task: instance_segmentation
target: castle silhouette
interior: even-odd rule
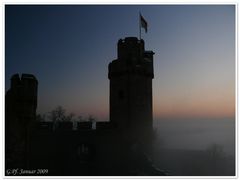
[[[152,98],[152,79],[154,78],[153,63],[154,51],[145,51],[144,41],[134,37],[128,37],[118,41],[118,58],[109,63],[108,70],[108,77],[110,81],[110,121],[106,122],[96,122],[96,126],[94,129],[92,122],[78,122],[77,126],[77,130],[73,130],[73,126],[72,122],[61,122],[55,129],[53,122],[36,122],[37,96],[38,81],[33,75],[27,74],[22,74],[21,79],[18,74],[12,75],[10,88],[6,94],[6,118],[5,122],[6,136],[6,151],[5,165],[6,169],[20,168],[27,169],[47,169],[48,173],[44,174],[29,173],[20,175],[53,175],[57,176],[103,175],[110,175],[114,176],[121,175],[166,175],[163,171],[156,169],[145,154],[151,146],[151,142],[153,137]],[[4,173],[7,175],[14,175],[10,174]]]

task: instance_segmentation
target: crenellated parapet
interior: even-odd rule
[[[110,79],[117,76],[120,76],[128,74],[136,74],[146,76],[153,78],[154,77],[153,68],[153,58],[154,52],[152,51],[145,51],[144,46],[144,41],[142,40],[138,40],[137,38],[133,37],[129,37],[124,39],[125,40],[121,39],[118,41],[118,59],[115,60],[110,63],[108,69],[109,69],[108,78]]]
[[[114,126],[111,122],[107,121],[95,122],[87,121],[77,122],[77,126],[78,127],[74,128],[74,123],[71,121],[69,121],[57,122],[57,125],[54,129],[54,123],[51,121],[43,121],[37,123],[37,130],[41,132],[53,132],[66,131],[70,132],[73,131],[77,132],[90,131],[95,131],[110,130],[114,130],[115,127]]]

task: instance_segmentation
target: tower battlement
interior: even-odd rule
[[[125,60],[129,62],[137,62],[136,60],[140,58],[144,52],[144,42],[143,40],[139,40],[135,37],[128,37],[124,39],[120,39],[118,42],[118,59],[123,60]]]
[[[125,75],[130,73],[133,74],[137,74],[145,76],[148,76],[152,78],[154,77],[153,68],[153,58],[154,52],[152,51],[145,51],[144,46],[144,42],[143,40],[139,40],[135,37],[128,37],[124,39],[120,39],[118,42],[118,59],[115,60],[110,63],[109,66],[108,78],[110,79],[114,77],[119,76]]]
[[[37,94],[38,82],[35,76],[31,74],[22,74],[21,79],[19,74],[14,74],[11,78],[11,86],[6,95],[6,107],[7,117],[10,113],[11,116],[16,116],[16,118],[26,119],[31,118],[29,119],[34,119],[36,115],[37,101]]]
[[[19,75],[20,74],[14,74],[11,78],[11,85],[10,90],[13,91],[19,91],[21,89],[22,89],[21,92],[25,94],[25,96],[36,96],[37,94],[37,90],[38,82],[35,76],[31,74],[22,74],[21,79]]]

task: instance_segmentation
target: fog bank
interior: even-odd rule
[[[204,150],[208,148],[212,144],[217,144],[223,147],[224,152],[229,155],[235,155],[235,119],[224,119],[154,119],[154,127],[157,138],[157,142],[159,146],[166,148],[172,149],[195,150]]]

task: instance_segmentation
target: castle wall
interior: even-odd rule
[[[94,129],[92,122],[79,122],[76,129],[74,131],[72,122],[57,122],[58,126],[54,128],[54,122],[35,122],[36,117],[37,99],[37,89],[38,83],[36,79],[33,75],[23,74],[21,79],[18,74],[12,76],[11,83],[11,88],[7,91],[6,98],[6,168],[27,168],[31,169],[44,168],[49,169],[48,175],[123,175],[137,174],[147,169],[141,164],[146,164],[145,159],[137,155],[136,150],[142,150],[138,147],[138,142],[131,140],[134,138],[142,138],[146,134],[150,134],[152,130],[152,90],[153,68],[153,52],[144,50],[144,41],[133,37],[118,41],[118,59],[113,61],[109,65],[109,71],[108,76],[110,80],[110,122],[96,122]],[[16,159],[22,157],[24,159]]]

